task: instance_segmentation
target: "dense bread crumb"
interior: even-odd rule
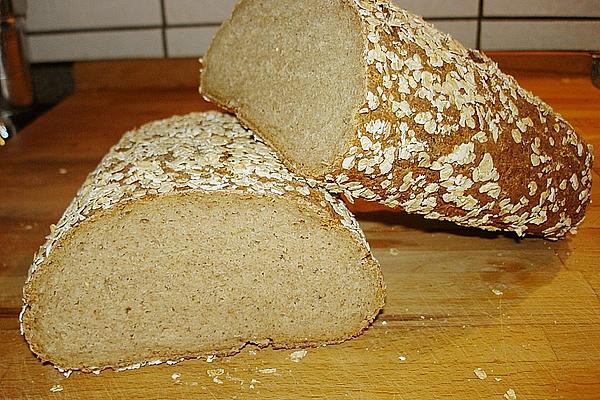
[[[286,170],[274,153],[233,117],[218,113],[198,113],[151,123],[124,136],[88,178],[34,260],[24,291],[24,304],[21,329],[35,354],[60,368],[94,371],[109,367],[122,369],[184,358],[234,353],[247,343],[288,347],[340,342],[360,333],[374,318],[383,304],[383,286],[381,273],[356,222],[341,202]]]
[[[592,149],[575,132],[573,127],[541,100],[519,86],[513,78],[502,73],[494,62],[480,52],[467,49],[449,36],[438,31],[418,17],[396,7],[387,0],[337,0],[338,18],[344,19],[348,6],[361,18],[347,41],[354,42],[356,33],[362,36],[363,65],[354,68],[352,75],[361,77],[362,104],[345,117],[355,122],[353,133],[333,162],[323,164],[318,172],[302,169],[304,156],[289,153],[289,144],[278,142],[278,131],[271,129],[260,116],[242,108],[236,110],[246,122],[282,153],[285,162],[323,183],[331,191],[343,193],[350,199],[360,197],[431,218],[453,221],[461,225],[557,238],[572,230],[583,220],[585,209],[590,200]],[[239,99],[210,90],[228,77],[208,74],[202,80],[202,92],[224,106]],[[331,141],[320,139],[315,141],[307,134],[296,140],[308,142],[295,153],[327,151],[338,138],[334,132]],[[231,54],[228,63],[240,65],[241,61],[216,41],[207,55],[207,72],[219,53]],[[270,76],[262,74],[254,80],[256,97],[267,97],[272,93]],[[257,48],[268,40],[273,25],[255,25],[254,43]],[[323,75],[343,85],[346,81],[330,71],[333,66],[318,58],[314,65]],[[310,93],[300,90],[287,92],[287,96],[300,103],[311,102]],[[287,16],[307,26],[320,15],[315,13],[307,18],[302,14]],[[223,26],[217,37],[226,37],[232,29],[234,18]],[[248,9],[263,3],[253,0],[243,0],[238,8]],[[323,106],[316,102],[307,118],[318,118]],[[306,8],[331,1],[321,0],[302,2]],[[325,108],[340,112],[338,103],[331,102]],[[283,9],[293,1],[277,1]],[[330,17],[331,31],[339,23]],[[296,66],[292,61],[286,68],[293,70]],[[306,53],[306,59],[313,59],[313,53]]]
[[[261,122],[261,128],[274,133],[268,139],[289,159],[293,159],[301,172],[323,173],[323,165],[332,163],[354,133],[354,121],[350,116],[361,106],[366,85],[363,78],[354,71],[363,67],[362,36],[354,29],[360,22],[355,12],[341,1],[291,1],[269,0],[253,3],[241,2],[231,20],[226,22],[214,39],[213,47],[227,49],[227,51],[208,51],[205,60],[206,68],[203,73],[204,92],[218,98],[226,108],[235,110],[242,119]],[[302,96],[289,95],[302,92]],[[340,5],[344,12],[340,13]]]

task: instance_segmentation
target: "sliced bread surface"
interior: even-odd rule
[[[89,176],[35,258],[25,287],[21,329],[33,352],[63,370],[95,371],[107,368],[124,369],[188,358],[233,354],[249,343],[279,347],[311,346],[340,342],[362,333],[383,306],[384,288],[381,272],[355,219],[340,201],[289,172],[272,151],[232,116],[210,111],[153,122],[125,135]]]
[[[355,197],[382,203],[388,206],[467,226],[559,238],[582,222],[590,197],[593,150],[575,132],[572,126],[549,106],[499,70],[496,64],[482,53],[467,48],[423,20],[385,0],[242,0],[216,35],[206,55],[201,78],[201,92],[207,98],[232,111],[280,153],[287,166],[322,183],[330,191],[343,193],[351,200]]]

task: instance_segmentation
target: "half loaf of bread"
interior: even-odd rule
[[[290,173],[275,154],[232,116],[214,112],[192,114],[151,123],[126,134],[88,178],[34,259],[24,291],[24,306],[21,316],[21,329],[34,354],[64,370],[96,371],[106,368],[124,369],[188,358],[235,353],[248,343],[278,347],[310,346],[340,342],[360,334],[375,317],[383,305],[384,289],[381,272],[357,223],[341,201]]]
[[[205,97],[232,111],[278,151],[289,168],[322,182],[328,190],[344,193],[347,198],[360,197],[427,217],[490,230],[506,230],[558,238],[581,223],[590,195],[592,151],[561,116],[498,69],[497,65],[482,53],[468,49],[416,16],[394,6],[387,0],[242,0],[216,35],[205,57],[200,89]]]

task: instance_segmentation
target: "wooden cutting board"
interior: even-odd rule
[[[151,120],[209,108],[192,89],[173,90],[117,91],[86,91],[77,93],[43,116],[0,149],[0,397],[8,399],[32,398],[95,399],[155,398],[240,399],[253,398],[502,399],[511,388],[519,399],[600,399],[600,192],[593,190],[593,203],[578,235],[559,242],[530,239],[519,240],[401,214],[363,203],[353,206],[385,274],[388,290],[386,307],[371,329],[360,337],[340,345],[310,349],[300,362],[291,362],[289,350],[245,348],[239,355],[227,358],[188,361],[172,366],[161,365],[128,372],[104,372],[99,375],[75,373],[68,379],[35,358],[19,334],[17,316],[21,306],[21,288],[33,254],[85,178],[112,144],[127,130]],[[586,78],[530,77],[521,82],[562,112],[595,147],[600,149],[600,93]],[[474,373],[478,367],[488,376],[483,380]],[[597,165],[594,172],[595,188],[600,180]]]

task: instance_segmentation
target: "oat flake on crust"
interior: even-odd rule
[[[363,20],[368,83],[364,106],[358,112],[356,138],[344,156],[336,163],[337,169],[324,177],[325,187],[330,191],[343,193],[351,200],[359,197],[430,218],[449,220],[459,224],[491,230],[512,230],[518,234],[533,233],[553,238],[562,236],[582,221],[585,205],[589,202],[591,182],[592,147],[584,143],[565,120],[537,97],[519,86],[513,78],[502,73],[494,62],[480,52],[467,49],[449,36],[438,31],[420,18],[396,7],[387,0],[349,0]],[[560,147],[573,157],[558,158]],[[467,138],[465,132],[473,132]]]

